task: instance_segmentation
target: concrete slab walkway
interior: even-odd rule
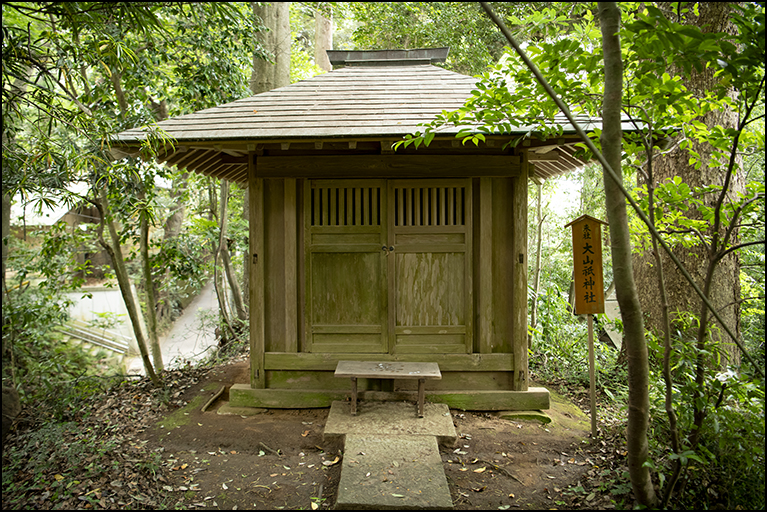
[[[442,464],[436,437],[426,435],[370,435],[348,434],[345,441],[343,466],[337,494],[336,509],[354,510],[365,509],[453,509],[453,504]]]
[[[181,366],[187,361],[198,361],[204,359],[213,350],[217,347],[217,339],[215,333],[215,321],[218,308],[218,304],[212,280],[204,286],[200,292],[186,308],[180,317],[176,319],[168,332],[159,339],[165,368]],[[135,374],[144,375],[145,371],[140,357],[133,357],[125,361],[126,370],[128,374]],[[210,318],[205,321],[205,314]]]
[[[453,505],[440,454],[438,442],[450,446],[456,445],[457,437],[448,406],[444,404],[425,404],[424,417],[418,419],[414,404],[407,402],[383,402],[363,401],[358,404],[357,416],[350,416],[350,402],[333,401],[325,426],[324,439],[344,438],[344,456],[336,503],[336,509],[452,509]]]

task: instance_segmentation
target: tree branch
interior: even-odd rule
[[[739,205],[733,214],[733,216],[723,238],[723,243],[726,244],[733,232],[738,226],[737,222],[744,209],[750,204],[764,197],[764,194],[756,194],[754,197],[743,203]]]
[[[764,245],[766,240],[756,240],[758,241],[746,242],[742,243],[728,248],[722,251],[715,256],[714,260],[715,262],[721,260],[725,256],[730,253],[747,246],[758,245]]]
[[[74,94],[51,73],[43,63],[32,57],[31,53],[19,58],[19,60],[25,60],[50,78],[60,89],[66,93],[66,97],[74,103],[81,111],[89,116],[93,116],[91,110],[81,103]],[[36,84],[29,82],[27,82],[33,85],[37,88]]]

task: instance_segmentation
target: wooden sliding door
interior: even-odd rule
[[[388,263],[389,311],[392,353],[470,353],[472,349],[473,320],[471,245],[471,180],[394,180],[389,183],[389,207],[388,238],[391,250]]]
[[[419,354],[470,353],[472,348],[473,324],[471,217],[471,180],[307,180],[304,198],[306,274],[306,347],[310,352]]]
[[[304,204],[305,211],[306,297],[306,346],[310,352],[383,353],[388,351],[387,297],[386,260],[382,247],[386,243],[385,222],[386,217],[385,182],[381,180],[316,180],[307,181]]]

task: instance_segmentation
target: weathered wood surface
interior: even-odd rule
[[[357,178],[362,177],[385,178],[436,177],[445,178],[456,177],[461,178],[473,176],[513,176],[519,173],[519,158],[512,155],[489,155],[485,156],[453,155],[348,155],[326,156],[268,156],[258,157],[260,176],[293,176],[323,178],[329,177],[340,178]]]
[[[305,322],[306,350],[312,352],[339,352],[388,353],[387,292],[386,262],[381,249],[387,242],[381,219],[386,219],[385,184],[382,180],[312,180],[304,183],[305,269]]]
[[[249,215],[250,234],[249,239],[249,254],[248,261],[250,265],[249,280],[249,329],[251,368],[251,385],[255,388],[263,388],[265,384],[264,359],[265,348],[264,279],[264,212],[263,179],[257,178],[255,164],[252,160],[249,166]]]
[[[516,391],[526,391],[529,384],[527,335],[528,331],[527,314],[528,307],[527,286],[528,253],[527,246],[528,204],[528,187],[527,176],[528,166],[525,158],[522,164],[522,171],[519,177],[512,178],[513,187],[512,198],[512,211],[513,235],[512,240],[514,261],[510,269],[512,280],[512,301],[510,313],[512,320],[512,349],[514,353],[514,379],[511,388]]]
[[[427,391],[424,397],[433,403],[444,403],[455,409],[479,411],[530,410],[544,410],[550,408],[550,397],[547,389],[532,387],[525,391],[472,391],[456,392]],[[348,390],[286,389],[252,389],[248,384],[234,384],[230,389],[230,405],[244,407],[289,408],[318,408],[329,407],[334,400],[344,400],[348,395]],[[413,400],[415,392],[405,392],[359,391],[359,398],[367,400]]]
[[[305,326],[308,352],[382,353],[471,353],[473,344],[472,225],[472,201],[471,180],[316,180],[304,182],[304,198],[306,311]]]
[[[351,414],[356,415],[358,392],[357,382],[358,378],[397,379],[416,379],[418,383],[417,401],[419,418],[424,416],[425,387],[425,380],[441,379],[441,374],[437,363],[410,363],[406,362],[400,363],[353,361],[339,361],[335,373],[335,377],[347,377],[351,379],[352,390],[351,401]]]
[[[442,377],[438,364],[431,362],[387,362],[365,361],[339,361],[334,374],[335,377],[379,378],[386,379],[441,379]]]
[[[217,107],[163,121],[159,126],[177,140],[244,139],[263,139],[291,137],[327,137],[369,135],[394,135],[398,138],[405,134],[416,131],[418,123],[430,120],[444,109],[455,110],[471,95],[476,79],[429,65],[389,67],[355,67],[343,68],[283,87]],[[121,141],[142,140],[144,136],[140,129],[125,131],[118,136]]]
[[[437,362],[443,372],[450,371],[472,372],[485,371],[511,371],[513,367],[513,355],[509,353],[481,354],[408,354],[404,355],[390,354],[326,353],[265,353],[265,367],[274,370],[323,371],[334,371],[339,360],[349,359],[362,360],[396,362],[408,361],[415,362]]]
[[[441,369],[443,379],[430,381],[430,389],[437,391],[471,391],[491,390],[498,391],[509,390],[513,376],[512,372],[446,371]],[[345,381],[335,378],[333,370],[328,371],[278,370],[266,370],[266,389],[323,389],[332,390],[345,388]],[[416,389],[416,384],[414,380],[402,379],[358,378],[360,390],[401,391],[411,391]],[[380,362],[383,358],[371,359]],[[343,357],[352,357],[356,356],[347,354]]]

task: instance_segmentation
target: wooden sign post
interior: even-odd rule
[[[602,262],[601,225],[607,223],[584,214],[564,227],[572,227],[572,240],[574,259],[575,302],[575,314],[587,314],[588,327],[590,390],[592,439],[597,435],[596,418],[595,383],[595,371],[593,337],[593,314],[604,313],[604,294]]]

